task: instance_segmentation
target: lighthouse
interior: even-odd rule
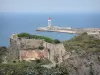
[[[48,27],[51,27],[51,18],[49,16],[48,21]]]

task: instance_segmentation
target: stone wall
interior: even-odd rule
[[[22,39],[20,40],[21,46],[20,44],[21,48],[22,49],[33,49],[37,48],[43,44],[43,40],[30,39]]]
[[[58,63],[60,63],[64,60],[63,59],[62,57],[65,55],[65,51],[66,52],[64,47],[62,43],[58,44],[53,44],[45,42],[44,41],[43,46],[49,50],[48,52],[49,56],[48,54],[48,58],[52,63],[56,63],[56,59],[54,58],[57,58]]]
[[[25,60],[27,61],[34,60],[47,58],[47,53],[43,50],[20,50],[20,61]]]
[[[43,41],[43,40],[27,39],[25,39],[21,38],[23,39],[15,38],[17,39],[13,38],[10,38],[10,46],[9,55],[12,60],[12,61],[19,60],[20,54],[20,50],[34,50],[40,46],[42,45]]]
[[[26,60],[31,59],[29,60],[33,59],[32,60],[36,58],[38,58],[38,57],[39,56],[39,52],[43,54],[44,56],[42,57],[49,59],[52,63],[56,64],[54,63],[58,63],[58,64],[62,62],[63,61],[62,57],[63,57],[65,53],[65,49],[62,43],[58,44],[54,44],[48,43],[42,40],[36,39],[29,39],[19,38],[21,39],[17,38],[18,39],[11,38],[10,41],[10,55],[12,60],[23,60],[21,59],[25,60],[24,59]],[[30,56],[30,55],[23,58],[22,57],[22,52],[25,52],[30,54],[30,50],[31,51],[35,51],[33,52],[33,56],[35,52],[35,54],[38,54],[38,56],[37,57],[36,57]],[[39,46],[43,46],[45,48],[43,50],[39,50]],[[29,58],[30,57],[34,57],[33,58]]]

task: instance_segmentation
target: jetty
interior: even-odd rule
[[[51,25],[51,18],[49,16],[48,21],[48,26],[46,27],[40,27],[35,30],[37,31],[50,32],[58,32],[63,33],[76,34],[80,34],[86,32],[90,35],[91,34],[100,34],[100,28],[79,28],[65,27],[60,27]]]

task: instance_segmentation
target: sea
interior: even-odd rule
[[[61,33],[55,32],[44,32],[36,31],[36,28],[41,27],[46,27],[48,24],[48,17],[51,17],[51,21],[52,25],[61,27],[65,27],[80,28],[100,28],[100,14],[94,13],[87,13],[89,14],[85,13],[24,13],[8,12],[0,12],[0,46],[5,46],[9,47],[9,39],[13,33],[14,34],[22,33],[24,32],[32,34],[45,36],[50,37],[52,38],[62,40],[60,41],[68,40],[74,37],[75,36],[77,35],[73,34]]]

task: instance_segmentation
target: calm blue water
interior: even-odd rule
[[[49,16],[52,18],[52,25],[65,27],[70,26],[76,28],[83,28],[96,27],[94,28],[98,27],[97,28],[99,27],[100,29],[100,14],[42,14],[26,13],[0,13],[0,46],[9,46],[9,40],[10,36],[14,33],[20,33],[25,32],[33,34],[41,35],[51,37],[55,39],[66,40],[67,40],[73,37],[75,35],[64,33],[48,32],[36,32],[36,28],[38,27],[42,27],[47,26],[47,20]]]

